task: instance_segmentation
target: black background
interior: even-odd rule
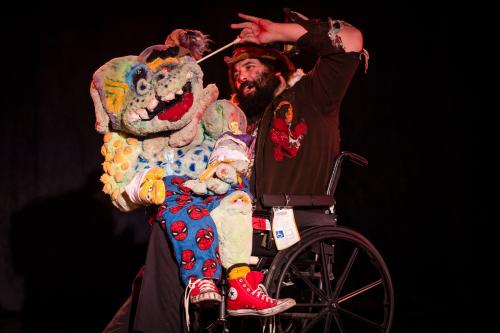
[[[262,3],[219,1],[212,3],[146,3],[132,6],[80,3],[70,10],[63,6],[33,6],[2,14],[2,109],[0,127],[2,166],[0,177],[0,332],[99,332],[128,295],[133,277],[144,261],[148,229],[141,210],[126,214],[118,212],[100,190],[101,136],[94,131],[94,109],[89,93],[89,84],[94,71],[111,58],[139,53],[148,46],[161,43],[174,28],[198,29],[210,35],[213,50],[233,40],[238,33],[229,28],[230,23],[239,22],[238,11],[278,21],[284,21],[282,7],[287,6],[312,18],[340,18],[358,27],[363,33],[370,60],[368,73],[364,74],[361,65],[343,104],[341,123],[343,148],[364,155],[370,163],[367,168],[346,167],[338,191],[338,206],[341,224],[355,228],[371,240],[383,255],[392,273],[396,298],[394,332],[454,332],[467,329],[467,324],[454,318],[458,292],[464,288],[462,258],[450,244],[456,243],[463,217],[460,202],[458,165],[463,155],[456,114],[460,102],[452,100],[450,92],[463,79],[449,60],[452,53],[449,39],[451,22],[447,11],[409,4],[397,5],[301,1]],[[227,74],[221,53],[201,63],[206,83],[218,83],[221,98],[228,98]],[[295,59],[305,70],[312,64],[306,56]]]

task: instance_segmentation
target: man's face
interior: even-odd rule
[[[257,59],[253,58],[249,58],[236,63],[233,70],[233,79],[236,93],[241,109],[249,116],[254,116],[262,113],[271,101],[277,88],[280,83],[279,77],[268,68],[267,66]]]
[[[242,95],[247,96],[255,92],[256,88],[256,81],[262,77],[262,73],[268,71],[267,67],[258,60],[259,59],[250,58],[249,59],[245,59],[235,64],[233,72],[233,78],[235,85],[236,90],[240,92]]]

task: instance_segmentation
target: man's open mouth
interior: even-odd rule
[[[166,120],[172,122],[178,121],[190,109],[193,103],[193,95],[191,91],[191,82],[187,82],[182,88],[183,93],[180,95],[175,94],[175,98],[169,101],[165,101],[158,99],[159,100],[158,104],[150,114],[149,112],[149,119],[144,119],[147,121],[151,120],[156,117],[160,120]]]
[[[245,81],[247,82],[243,82],[240,86],[240,89],[241,93],[245,96],[247,96],[255,91],[255,85],[254,83],[250,81]]]

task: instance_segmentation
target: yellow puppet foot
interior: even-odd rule
[[[164,202],[165,196],[165,187],[162,179],[164,175],[164,170],[158,167],[154,167],[145,174],[142,180],[139,190],[139,197],[143,203],[148,204],[154,204],[158,205]]]
[[[159,205],[163,203],[165,199],[165,186],[163,181],[162,180],[158,180],[153,183],[152,192],[152,201],[155,205]]]

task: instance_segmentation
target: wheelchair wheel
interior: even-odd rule
[[[292,297],[298,304],[287,311],[267,320],[266,327],[273,332],[340,332],[344,333],[359,332],[390,332],[394,309],[394,299],[391,278],[384,260],[372,244],[364,237],[352,229],[338,226],[321,226],[302,231],[301,241],[290,248],[280,251],[273,261],[266,276],[265,284],[269,294],[276,298]]]

